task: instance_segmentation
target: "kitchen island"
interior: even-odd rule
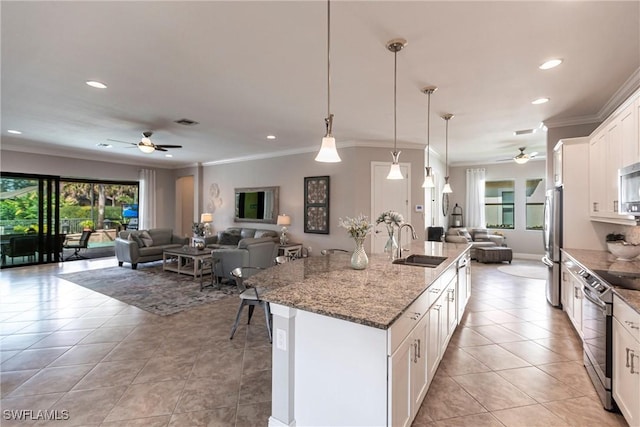
[[[335,254],[301,259],[265,270],[247,279],[247,283],[267,288],[264,298],[270,302],[273,317],[272,388],[272,414],[268,425],[348,425],[352,426],[409,425],[415,416],[466,304],[470,291],[468,254],[470,245],[433,242],[421,242],[412,246],[411,253],[443,257],[444,261],[435,268],[394,264],[384,255],[371,255],[369,267],[363,271],[350,268],[350,254]]]

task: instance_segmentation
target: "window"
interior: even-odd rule
[[[543,226],[545,190],[545,186],[542,185],[543,179],[540,178],[536,179],[528,179],[526,182],[526,230],[542,230]]]
[[[486,181],[485,186],[485,210],[486,224],[487,228],[491,228],[514,229],[514,180],[502,180],[500,181]]]

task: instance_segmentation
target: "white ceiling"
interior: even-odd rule
[[[289,152],[307,152],[313,156],[324,133],[327,97],[326,78],[326,1],[94,2],[1,2],[2,149],[17,150],[170,167]],[[515,137],[513,131],[537,127],[543,120],[550,124],[581,123],[602,119],[619,87],[636,85],[640,63],[640,3],[636,1],[560,1],[534,2],[332,1],[331,6],[331,35],[332,109],[337,147],[358,144],[390,147],[393,143],[393,54],[386,49],[386,41],[400,36],[408,40],[408,46],[398,54],[397,145],[423,148],[426,142],[426,96],[419,90],[427,84],[440,87],[432,97],[431,148],[444,156],[444,122],[438,116],[446,112],[455,113],[449,128],[449,158],[451,163],[489,162],[517,155],[519,146],[545,153],[546,133]],[[181,144],[184,148],[171,150],[171,160],[158,152],[146,156],[129,145],[115,142],[110,150],[95,146],[110,139],[137,142],[143,131],[152,130],[155,144]],[[545,72],[537,66],[553,56],[565,59],[561,66]],[[84,81],[96,79],[109,85],[107,90],[92,89]],[[182,118],[197,120],[199,125],[187,128],[173,122]],[[530,101],[543,95],[552,99],[545,105],[532,105]],[[7,135],[8,128],[22,130],[22,136]],[[266,140],[268,133],[278,136],[275,141]]]

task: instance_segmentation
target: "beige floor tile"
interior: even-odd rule
[[[580,397],[578,398],[551,402],[543,404],[545,407],[565,422],[572,426],[589,427],[602,427],[606,426],[619,427],[626,427],[627,424],[621,415],[608,412],[603,410],[600,402],[597,397]]]
[[[7,351],[0,351],[0,364],[8,360],[21,352],[21,350],[11,350]]]
[[[9,335],[16,333],[21,330],[25,328],[33,323],[32,321],[25,321],[21,322],[4,322],[0,323],[0,336]],[[43,332],[42,330],[38,332]]]
[[[37,373],[40,369],[29,369],[31,370],[11,371],[0,371],[0,399],[6,396],[30,378]]]
[[[522,391],[533,398],[540,403],[582,396],[585,394],[572,388],[536,367],[522,368],[498,371],[497,373],[502,377]]]
[[[511,309],[503,310],[507,313],[517,317],[518,318],[525,321],[543,320],[549,317],[545,313],[529,308],[520,308],[518,309]]]
[[[482,414],[477,414],[442,420],[429,424],[424,424],[425,426],[434,427],[504,427],[491,413],[484,413]]]
[[[97,344],[76,345],[52,362],[49,366],[64,366],[80,364],[97,363],[101,361],[111,350],[117,343],[95,343]]]
[[[199,378],[193,378],[187,381],[179,402],[175,411],[176,413],[200,411],[210,410],[223,407],[234,407],[237,403],[238,395],[240,388],[240,384],[239,380],[231,380],[223,374],[217,377]]]
[[[145,418],[162,415],[171,415],[179,399],[180,395],[186,381],[163,381],[165,382],[136,384],[130,386],[120,400],[107,416],[105,421],[113,421],[140,418]]]
[[[8,336],[3,337],[0,341],[0,347],[3,351],[12,350],[23,350],[33,345],[39,341],[47,337],[50,333],[35,333],[33,334],[16,334]]]
[[[556,427],[568,427],[569,425],[563,420],[555,415],[543,406],[538,404],[538,405],[525,406],[492,412],[493,415],[503,424],[507,427],[547,427],[551,426]]]
[[[111,319],[111,317],[82,317],[71,321],[64,325],[60,330],[72,330],[93,329],[101,327],[105,322]]]
[[[473,329],[469,327],[461,327],[460,325],[454,334],[451,339],[450,344],[460,347],[466,347],[484,345],[492,344],[492,341],[485,337],[480,334]]]
[[[464,348],[463,350],[493,370],[509,369],[521,367],[530,366],[529,363],[513,354],[496,344],[490,345]]]
[[[523,321],[524,322],[509,323],[505,323],[501,324],[501,326],[529,340],[533,339],[548,338],[555,335],[550,331],[532,323]]]
[[[222,373],[237,378],[242,372],[242,365],[243,351],[233,348],[226,350],[218,348],[214,349],[201,351],[193,368],[192,377],[208,377],[218,375]]]
[[[124,386],[130,385],[145,365],[146,361],[116,361],[112,362],[100,362],[74,387],[73,391],[94,389],[107,387]]]
[[[238,401],[238,405],[246,405],[256,403],[270,402],[271,398],[271,370],[266,370],[248,374],[242,376],[239,396]]]
[[[53,348],[31,349],[32,348],[23,351],[13,357],[0,365],[0,371],[13,371],[31,369],[39,369],[45,367],[61,355],[68,351],[71,347],[57,347]]]
[[[501,343],[500,346],[505,349],[533,365],[545,364],[565,361],[569,360],[561,355],[552,351],[545,347],[532,341],[518,341],[520,342]]]
[[[0,402],[2,409],[2,414],[1,423],[2,427],[7,427],[31,425],[35,425],[38,421],[36,416],[38,412],[50,409],[54,404],[64,396],[64,393],[51,393],[49,394],[43,394],[27,396],[4,398]],[[21,411],[32,411],[31,413],[19,412]],[[9,411],[8,416],[5,411]]]
[[[66,410],[69,414],[69,418],[64,424],[65,427],[72,426],[81,426],[97,424],[101,423],[127,389],[124,385],[119,387],[112,387],[93,390],[72,391],[68,393],[55,404],[51,409],[61,411]],[[100,405],[95,403],[100,401]]]
[[[452,378],[466,390],[466,391],[486,408],[491,411],[535,404],[537,402],[526,394],[521,391],[494,372],[487,373],[469,374]]]
[[[235,425],[236,415],[236,409],[235,405],[232,407],[227,407],[219,408],[207,411],[203,411],[183,413],[174,414],[171,418],[169,425],[169,427],[180,427],[187,426],[198,427],[202,426],[211,427],[225,427]]]
[[[134,328],[133,326],[125,326],[121,327],[106,328],[102,327],[96,329],[79,342],[81,344],[90,344],[94,343],[115,342],[119,342],[123,340]]]
[[[576,360],[578,361],[583,360],[584,354],[581,342],[573,338],[565,337],[552,337],[550,338],[546,338],[534,340],[537,343],[561,355],[570,360]]]
[[[244,352],[243,363],[243,373],[245,374],[267,370],[271,370],[272,364],[271,366],[272,354],[271,356],[272,349],[271,345],[258,345],[260,346],[247,347]]]
[[[238,405],[236,420],[236,427],[252,427],[262,425],[267,425],[271,412],[271,402],[263,402],[265,403],[243,404]]]
[[[77,365],[66,367],[58,367],[44,368],[8,395],[10,396],[19,396],[60,392],[65,392],[71,390],[94,366],[89,364],[87,365]]]
[[[495,325],[475,326],[471,327],[472,329],[488,339],[489,340],[494,343],[500,343],[507,342],[520,341],[525,340],[525,338],[497,324]]]
[[[481,404],[468,393],[455,381],[451,378],[447,376],[439,374],[434,379],[431,384],[424,402],[421,409],[433,420],[438,420],[485,412],[488,412]]]
[[[148,382],[155,382],[173,380],[186,380],[190,375],[195,362],[196,354],[182,356],[163,356],[150,359],[136,377],[133,383],[136,384]],[[121,362],[112,362],[116,364]]]
[[[538,368],[573,388],[578,390],[585,394],[591,395],[595,395],[596,391],[582,363],[578,361],[571,361],[569,362],[562,362],[550,364],[539,365]]]
[[[439,371],[449,376],[462,375],[472,373],[486,372],[491,370],[488,366],[477,360],[461,348],[450,345],[440,363]]]
[[[126,420],[120,420],[116,421],[104,422],[99,427],[165,427],[169,424],[171,417],[170,415],[165,415],[163,416],[159,416]],[[185,427],[189,425],[186,423]]]
[[[103,361],[134,360],[146,360],[157,355],[156,351],[161,343],[153,341],[128,341],[126,340],[119,343],[112,343],[115,345],[111,351],[104,357]]]

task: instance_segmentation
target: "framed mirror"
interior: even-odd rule
[[[267,223],[276,224],[279,208],[279,187],[235,188],[235,222]]]

